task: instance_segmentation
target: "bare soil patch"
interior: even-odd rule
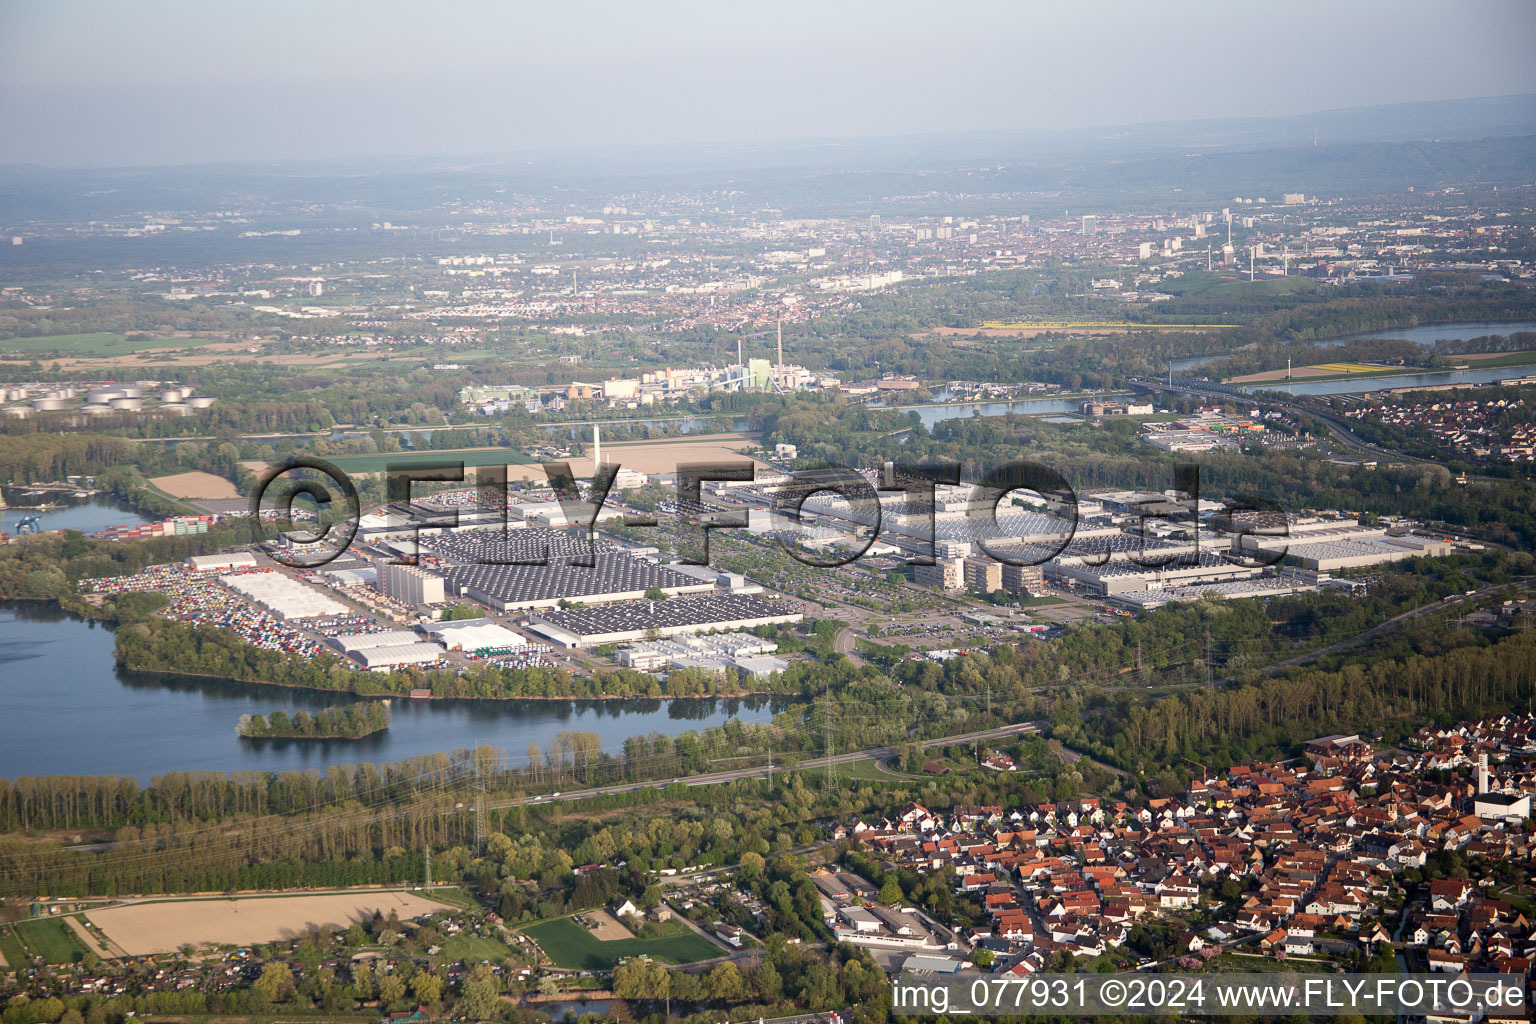
[[[598,910],[581,915],[586,922],[586,927],[598,941],[611,941],[635,938],[633,933],[606,910]]]
[[[200,471],[195,471],[150,479],[152,484],[174,497],[194,499],[231,499],[241,497],[234,484],[223,477]]]
[[[392,909],[404,920],[444,908],[443,904],[416,894],[381,890],[339,894],[183,900],[133,904],[89,912],[88,917],[117,945],[132,956],[172,952],[186,945],[240,945],[296,939],[323,925],[343,928],[370,919],[376,910],[387,916]]]

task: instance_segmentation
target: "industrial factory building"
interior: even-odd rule
[[[640,599],[653,587],[668,595],[711,592],[718,588],[713,579],[703,580],[638,556],[606,542],[589,544],[560,529],[529,527],[502,536],[499,532],[446,534],[422,543],[429,557],[439,564],[431,570],[442,577],[451,596],[467,596],[499,611],[555,607],[562,601],[598,603]]]
[[[626,553],[605,552],[597,554],[591,567],[552,561],[547,565],[458,565],[440,570],[450,590],[501,611],[556,607],[561,602],[604,603],[639,600],[653,587],[668,595],[712,592],[716,589],[715,583],[705,582]]]
[[[1140,565],[1128,558],[1118,558],[1101,565],[1081,563],[1070,565],[1051,563],[1045,567],[1045,577],[1075,586],[1095,595],[1108,596],[1163,587],[1246,579],[1260,574],[1262,567],[1242,565],[1203,550],[1197,557],[1191,551],[1163,566],[1151,567]]]
[[[379,577],[380,590],[387,596],[412,608],[433,604],[440,604],[445,600],[444,581],[441,577],[413,565],[387,563],[382,565]]]
[[[556,611],[540,611],[529,615],[529,628],[561,647],[577,648],[671,637],[683,634],[751,629],[761,625],[800,622],[804,616],[784,604],[749,595],[712,594],[705,596],[678,597],[663,601],[637,601],[621,605]]]
[[[722,634],[693,636],[680,636],[674,639],[639,642],[626,648],[618,654],[621,665],[641,670],[696,668],[720,674],[735,670],[754,676],[765,676],[787,669],[787,661],[771,656],[777,649],[777,644],[749,633],[736,632]]]

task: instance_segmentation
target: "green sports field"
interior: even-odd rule
[[[59,354],[78,357],[100,357],[123,356],[147,349],[163,349],[190,348],[211,343],[212,339],[203,338],[163,337],[140,340],[129,340],[125,335],[105,332],[26,337],[0,340],[0,353],[29,354]]]
[[[621,958],[645,954],[659,961],[671,963],[688,963],[720,956],[724,950],[690,930],[684,934],[658,939],[629,939],[610,941],[599,941],[584,928],[569,918],[559,918],[522,928],[558,966],[574,969],[593,970],[608,970]]]
[[[85,945],[62,919],[50,918],[19,922],[13,926],[18,937],[32,954],[41,955],[49,964],[65,964],[74,962],[87,951]]]

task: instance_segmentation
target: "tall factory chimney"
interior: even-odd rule
[[[593,428],[594,462],[593,474],[594,478],[598,472],[601,465],[601,453],[600,430],[598,424],[594,423]]]

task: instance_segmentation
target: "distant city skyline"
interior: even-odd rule
[[[1045,130],[1220,118],[1281,116],[1352,107],[1536,92],[1536,4],[1498,0],[1449,5],[1425,2],[1293,3],[1282,10],[1187,2],[1084,11],[989,2],[949,10],[909,3],[818,5],[795,1],[762,8],[687,2],[651,9],[590,4],[514,6],[474,0],[433,9],[391,1],[313,5],[286,0],[245,7],[158,0],[129,5],[93,0],[14,0],[0,9],[0,162],[99,166],[525,152],[556,147],[737,143],[1005,130]]]

